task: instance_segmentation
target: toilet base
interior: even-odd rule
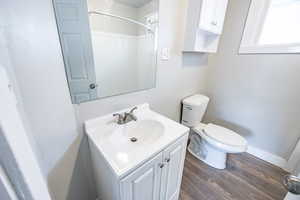
[[[194,156],[208,165],[217,169],[224,169],[226,168],[227,154],[226,152],[221,151],[214,147],[213,147],[206,142],[202,140],[201,145],[201,153],[194,153],[192,149],[188,147],[188,151]]]

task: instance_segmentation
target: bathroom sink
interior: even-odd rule
[[[91,150],[96,149],[103,156],[118,177],[124,176],[132,169],[140,165],[149,158],[159,152],[173,142],[188,132],[188,128],[155,112],[150,109],[148,104],[138,105],[138,109],[133,113],[137,117],[137,121],[132,121],[123,125],[118,124],[115,117],[111,114],[91,120],[85,122],[85,131],[88,136]],[[130,108],[119,111],[117,112],[119,113],[129,112]]]
[[[134,142],[138,144],[149,144],[156,141],[157,140],[164,134],[164,128],[163,124],[157,121],[153,120],[140,120],[142,121],[133,122],[127,127],[125,127],[124,134],[131,142]]]

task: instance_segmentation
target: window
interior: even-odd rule
[[[300,53],[300,0],[252,0],[248,15],[243,37],[240,49],[240,53]]]

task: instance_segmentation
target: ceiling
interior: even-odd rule
[[[113,0],[116,2],[120,3],[133,7],[140,7],[152,1],[153,0]]]

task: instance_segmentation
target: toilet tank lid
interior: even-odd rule
[[[207,104],[209,102],[209,98],[206,96],[200,94],[196,94],[196,95],[191,96],[184,99],[183,102],[184,105],[196,106],[200,106],[204,104]]]

